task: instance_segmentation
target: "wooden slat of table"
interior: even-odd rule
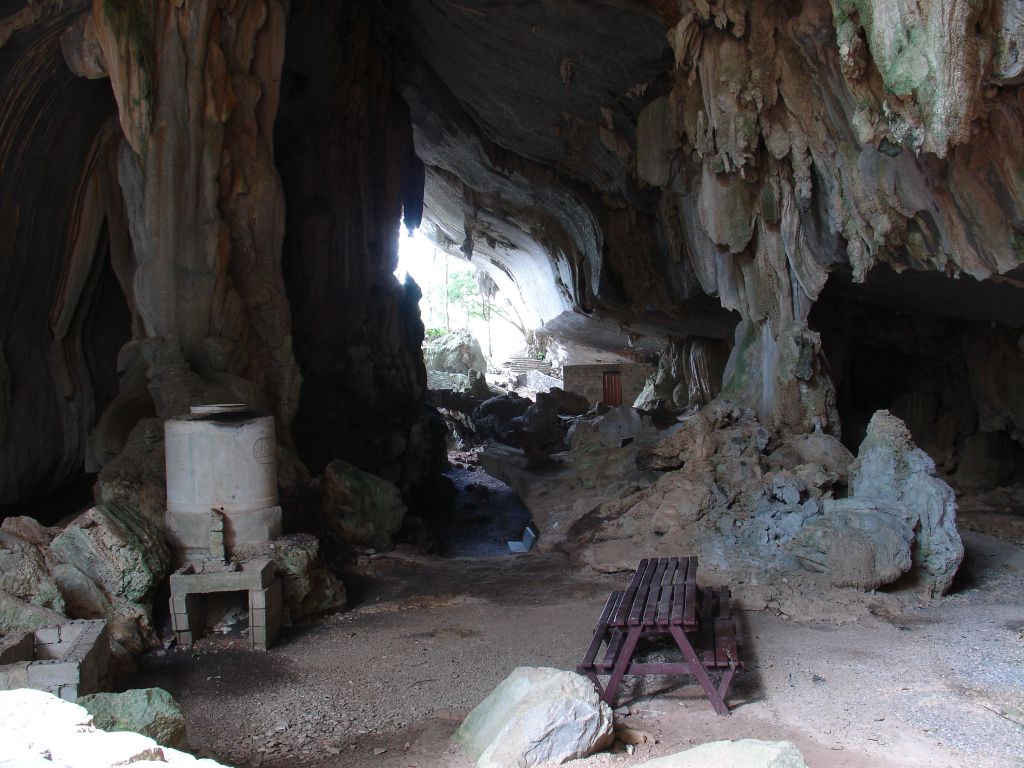
[[[628,586],[624,593],[623,598],[613,616],[611,624],[615,626],[624,626],[629,616],[631,607],[637,592],[650,564],[649,559],[642,559]]]
[[[649,560],[645,569],[643,577],[633,598],[633,604],[629,611],[628,622],[629,626],[637,626],[641,624],[644,609],[646,604],[646,600],[654,572],[657,567],[657,560]]]
[[[670,622],[672,605],[677,588],[669,584],[663,583],[661,589],[661,595],[657,610],[656,620],[659,625],[664,626]]]
[[[617,629],[612,631],[607,650],[602,665],[609,668],[614,665],[621,648],[625,635],[623,631]]]
[[[617,591],[611,593],[602,612],[601,616],[595,628],[593,637],[590,645],[588,648],[581,666],[586,667],[592,666],[595,657],[601,645],[604,641],[609,619],[615,611],[622,597],[622,592]]]
[[[685,582],[673,586],[673,594],[670,619],[670,624],[682,625],[685,619],[684,612],[687,599],[691,599],[687,596],[688,586]]]
[[[642,616],[642,624],[647,625],[652,625],[656,623],[657,608],[660,600],[661,586],[662,580],[669,566],[669,559],[665,558],[660,558],[658,562],[649,585]]]
[[[689,566],[690,558],[680,558],[673,576],[672,584],[676,585],[685,583]]]
[[[686,584],[687,590],[687,597],[683,619],[683,624],[688,627],[696,627],[696,621],[697,599],[698,591],[696,581],[697,563],[697,557],[689,557],[689,565]]]

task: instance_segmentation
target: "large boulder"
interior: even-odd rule
[[[345,544],[386,548],[390,546],[392,537],[401,527],[406,511],[399,489],[389,482],[355,467],[341,460],[335,460],[328,465],[324,474],[323,513],[326,533],[340,543]]]
[[[554,399],[559,415],[575,416],[582,415],[588,412],[590,408],[590,404],[587,398],[583,395],[566,391],[559,386],[554,386],[549,389],[548,394]]]
[[[793,437],[782,442],[769,458],[769,463],[774,466],[789,467],[805,464],[815,464],[825,467],[827,471],[835,473],[839,482],[844,485],[848,484],[850,467],[854,459],[853,455],[836,437],[820,432],[816,432]]]
[[[936,477],[934,461],[913,443],[909,430],[901,420],[883,409],[873,415],[855,461],[850,466],[850,492],[857,498],[873,501],[880,507],[895,508],[914,534],[912,554],[912,580],[925,597],[948,592],[964,554],[963,546],[955,524],[957,506],[954,492],[948,484]]]
[[[94,507],[78,517],[52,540],[51,549],[69,568],[61,568],[57,574],[66,602],[103,615],[86,615],[82,618],[106,618],[110,623],[112,637],[131,652],[136,653],[155,642],[151,613],[154,592],[167,575],[170,557],[162,529],[133,507],[123,503],[110,503]]]
[[[894,581],[911,569],[911,544],[914,534],[901,515],[865,499],[847,498],[823,503],[823,515],[811,518],[798,533],[794,553],[808,570],[826,573],[834,586],[847,586],[870,590]]]
[[[64,611],[64,598],[51,573],[58,559],[50,549],[50,543],[59,530],[41,526],[37,521],[28,517],[13,517],[5,519],[0,527],[0,590],[20,600],[59,612]]]
[[[273,560],[282,579],[285,604],[290,620],[296,621],[306,617],[343,608],[347,600],[344,585],[327,569],[321,566],[318,560],[320,541],[312,534],[289,534],[257,547],[250,548],[246,553],[249,558],[268,558]]]
[[[793,743],[782,741],[766,741],[751,739],[709,742],[678,753],[662,757],[641,764],[636,768],[808,768],[798,748]]]
[[[55,610],[31,603],[0,590],[0,634],[5,634],[10,632],[34,630],[46,626],[60,624],[66,621],[67,617]]]
[[[467,375],[471,369],[482,373],[486,372],[487,364],[479,342],[466,330],[456,330],[424,343],[424,362],[428,371],[439,371]]]
[[[492,438],[517,447],[517,434],[522,428],[522,417],[533,402],[514,393],[492,397],[486,400],[472,411],[472,423],[479,434],[486,438]]]
[[[151,738],[160,744],[178,749],[187,749],[188,743],[185,718],[179,706],[168,692],[160,688],[131,689],[120,693],[98,693],[80,697],[76,702],[92,716],[95,727],[108,731],[132,731]]]
[[[533,766],[554,765],[585,756],[610,744],[614,738],[612,713],[608,705],[600,700],[594,687],[587,679],[574,673],[548,668],[518,667],[471,712],[454,736],[480,768],[529,768]]]

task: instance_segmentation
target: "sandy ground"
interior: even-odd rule
[[[233,765],[416,768],[473,765],[450,738],[466,713],[518,664],[572,669],[586,646],[607,593],[624,579],[572,568],[561,555],[550,553],[486,559],[386,556],[366,563],[349,583],[356,604],[347,611],[287,631],[269,654],[244,653],[240,638],[204,639],[192,652],[173,650],[148,655],[126,686],[158,685],[172,692],[185,711],[193,751]],[[718,717],[688,678],[646,678],[621,689],[616,723],[633,729],[642,742],[631,749],[619,741],[612,751],[574,764],[586,768],[629,766],[709,740],[746,737],[793,740],[812,766],[1024,767],[1024,550],[1019,545],[965,530],[968,555],[956,593],[935,603],[842,626],[800,624],[762,611],[742,614],[746,671],[733,687],[731,717]]]

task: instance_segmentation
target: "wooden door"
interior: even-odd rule
[[[622,393],[620,372],[616,371],[611,371],[603,373],[603,400],[604,404],[611,407],[615,407],[622,404]]]

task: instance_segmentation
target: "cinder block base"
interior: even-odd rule
[[[106,622],[101,620],[77,620],[8,638],[0,646],[0,661],[8,663],[0,664],[0,690],[29,687],[50,692],[69,701],[76,701],[78,696],[109,690],[110,649]]]
[[[191,564],[181,568],[170,577],[171,590],[170,607],[173,629],[176,641],[180,647],[190,647],[206,628],[207,620],[203,595],[225,592],[246,592],[248,596],[249,620],[249,644],[251,650],[267,651],[276,639],[282,622],[283,612],[283,593],[272,562],[265,560],[244,563],[239,571],[209,572],[196,573]]]

